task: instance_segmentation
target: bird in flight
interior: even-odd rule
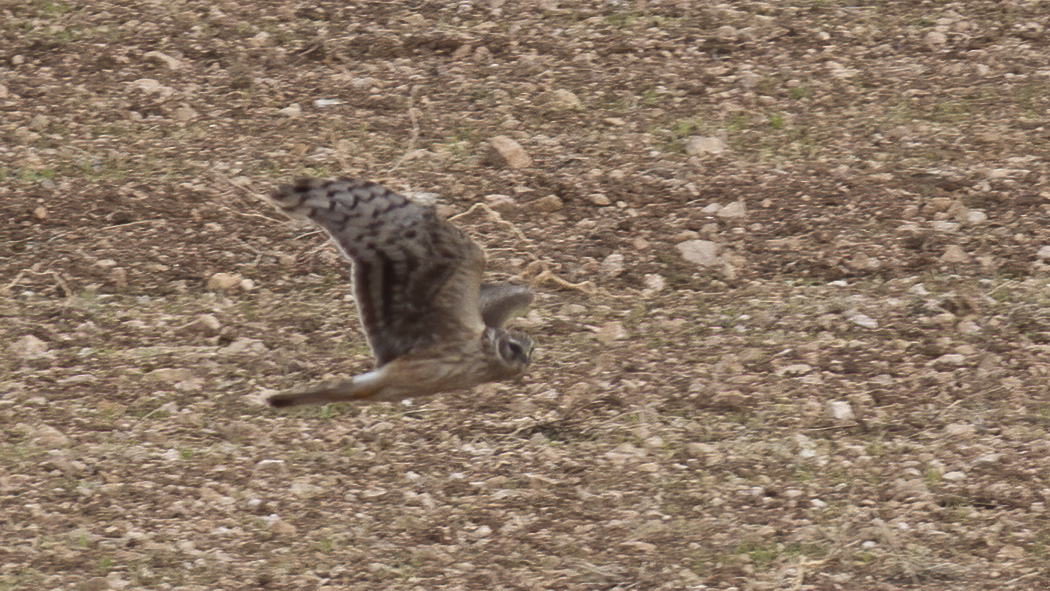
[[[429,205],[419,203],[371,182],[345,178],[334,180],[306,179],[279,188],[269,200],[289,217],[307,219],[326,231],[340,251],[352,262],[353,291],[361,322],[376,360],[375,369],[347,380],[273,395],[266,400],[275,408],[344,401],[394,401],[473,387],[479,384],[510,379],[522,375],[530,365],[535,344],[527,334],[505,328],[509,320],[525,311],[534,298],[531,289],[508,283],[482,283],[486,257],[481,248]]]

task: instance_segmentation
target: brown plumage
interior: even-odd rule
[[[325,230],[353,265],[353,289],[361,321],[377,362],[375,370],[346,381],[272,396],[267,401],[276,407],[350,400],[360,401],[395,400],[472,387],[483,382],[503,380],[523,374],[531,361],[533,343],[526,334],[505,329],[506,322],[526,309],[533,299],[530,289],[509,284],[480,284],[486,263],[482,249],[432,208],[370,182],[343,178],[335,181],[305,180],[281,188],[270,198],[277,207],[291,217],[308,219]]]

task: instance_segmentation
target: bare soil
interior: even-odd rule
[[[27,0],[0,7],[0,590],[679,590],[1050,589],[1050,281],[1050,2],[964,2],[488,0],[385,2]],[[436,193],[444,210],[488,250],[493,275],[533,283],[539,302],[518,324],[539,342],[534,368],[525,379],[403,405],[334,406],[276,413],[259,402],[266,393],[360,372],[372,364],[349,293],[347,266],[321,234],[283,219],[257,197],[297,176],[362,176],[402,191]],[[514,138],[532,159],[531,167],[507,168],[486,157],[495,136]],[[716,244],[704,267],[681,255],[697,239]]]

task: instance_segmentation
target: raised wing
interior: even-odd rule
[[[480,284],[485,265],[483,250],[450,223],[439,216],[433,207],[414,202],[375,183],[343,178],[335,181],[312,179],[279,188],[271,198],[278,208],[293,217],[309,219],[328,232],[333,241],[353,263],[354,292],[361,320],[379,367],[404,354],[442,342],[473,339],[479,337],[485,326],[480,313]]]
[[[480,296],[481,315],[486,326],[497,328],[503,328],[508,321],[524,313],[533,300],[533,291],[527,287],[506,283],[487,283],[481,285]]]

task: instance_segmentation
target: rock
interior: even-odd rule
[[[643,446],[650,449],[660,449],[664,447],[665,441],[662,437],[654,435],[647,438],[642,442]]]
[[[625,258],[623,254],[617,253],[612,253],[605,258],[599,265],[599,275],[604,279],[609,279],[617,277],[625,271]]]
[[[847,320],[854,324],[863,328],[873,329],[878,328],[879,325],[877,321],[869,316],[854,310],[847,310],[844,314]]]
[[[162,85],[156,79],[142,78],[129,83],[130,88],[136,88],[147,94],[156,94],[166,98],[174,92],[173,88]]]
[[[486,204],[494,210],[502,214],[512,214],[520,209],[519,205],[511,196],[500,194],[492,194],[484,197]]]
[[[751,90],[761,81],[761,77],[752,72],[744,72],[738,77],[737,83],[740,87],[746,90]]]
[[[996,555],[997,562],[998,561],[1009,560],[1022,560],[1027,558],[1027,552],[1022,548],[1018,546],[1009,544],[1003,546]]]
[[[294,103],[278,111],[280,114],[290,118],[295,118],[299,117],[302,113],[301,107],[298,103]]]
[[[956,353],[951,353],[949,354],[945,354],[930,362],[930,365],[936,368],[949,369],[959,367],[965,365],[967,361],[966,356]]]
[[[725,143],[720,139],[715,137],[691,136],[685,140],[685,150],[687,154],[697,156],[707,154],[719,154],[725,151],[727,147]]]
[[[264,459],[256,463],[255,468],[256,471],[264,473],[268,473],[279,474],[287,472],[286,462],[284,460],[276,459]]]
[[[283,536],[291,536],[297,534],[297,528],[293,525],[284,521],[284,520],[277,518],[270,523],[270,530],[275,534]]]
[[[840,421],[849,421],[854,419],[854,413],[850,404],[845,401],[833,401],[828,404],[829,412],[834,419]]]
[[[1002,454],[996,453],[989,453],[978,457],[971,462],[972,467],[989,466],[993,466],[999,464],[1002,460]]]
[[[76,591],[105,591],[111,589],[109,580],[105,577],[91,577],[91,578],[84,580],[76,586]]]
[[[954,482],[958,482],[966,479],[967,477],[965,473],[961,471],[950,471],[942,475],[942,479],[947,481]]]
[[[564,108],[576,108],[581,106],[581,101],[575,94],[570,91],[563,89],[559,89],[544,95],[544,103],[553,106]]]
[[[952,423],[944,427],[943,431],[945,435],[955,437],[971,437],[977,434],[977,429],[975,425],[960,423]]]
[[[213,314],[200,314],[195,321],[189,324],[187,328],[211,336],[218,334],[222,327],[220,322]]]
[[[268,350],[261,340],[244,337],[239,337],[228,345],[219,349],[217,353],[221,355],[228,355],[248,352],[255,353],[266,353]]]
[[[1046,261],[1050,260],[1050,245],[1047,245],[1040,248],[1036,254],[1036,255],[1039,260]]]
[[[739,36],[739,31],[734,27],[730,25],[724,25],[717,28],[714,33],[715,38],[722,41],[729,42],[736,41]]]
[[[705,240],[687,240],[676,245],[682,256],[687,261],[702,267],[708,267],[715,266],[721,263],[719,255],[720,251],[720,247],[717,243]]]
[[[939,31],[931,31],[925,35],[924,40],[925,45],[930,49],[933,50],[937,49],[944,45],[947,41],[947,36],[943,33]]]
[[[642,291],[642,296],[649,297],[663,290],[667,284],[665,280],[660,274],[646,274],[643,279],[644,288]]]
[[[147,61],[159,64],[164,66],[171,70],[177,70],[182,67],[182,63],[178,59],[156,50],[147,52],[142,57]]]
[[[174,117],[178,122],[189,122],[198,117],[198,114],[195,110],[187,106],[183,106],[175,110]]]
[[[599,206],[607,206],[611,204],[611,200],[603,193],[595,193],[587,195],[586,199],[593,204]]]
[[[946,212],[957,202],[949,197],[934,197],[929,200],[928,206],[931,212]]]
[[[606,323],[599,328],[597,335],[598,340],[604,344],[609,344],[627,338],[628,334],[622,323],[618,321],[614,321]]]
[[[35,131],[43,131],[47,128],[50,121],[49,117],[45,115],[41,114],[36,114],[30,121],[28,125],[28,129]]]
[[[91,374],[75,374],[68,377],[61,379],[59,383],[72,384],[89,384],[98,382],[98,377]]]
[[[16,356],[26,359],[34,359],[44,357],[48,355],[48,345],[43,341],[32,335],[24,335],[18,339],[8,347],[9,351]]]
[[[507,136],[496,136],[489,140],[488,150],[485,156],[485,160],[492,165],[517,169],[524,168],[532,165],[532,160],[519,143]]]
[[[717,217],[723,220],[737,220],[745,218],[747,214],[746,206],[743,201],[736,201],[725,206],[718,210],[715,214]]]
[[[243,278],[239,273],[230,274],[219,272],[214,274],[208,279],[207,288],[211,290],[222,291],[228,291],[240,286]]]
[[[918,479],[904,480],[906,479],[898,479],[892,483],[894,490],[894,499],[898,500],[913,499],[924,499],[930,496],[928,488],[924,480]]]
[[[777,372],[778,375],[787,376],[798,376],[807,374],[811,372],[813,368],[807,364],[792,364],[779,369]]]
[[[561,210],[564,206],[563,201],[556,195],[552,194],[532,202],[530,205],[533,211],[544,213],[552,213]]]
[[[965,263],[970,261],[970,257],[963,248],[957,245],[949,245],[940,259],[943,262],[951,264],[958,264]]]
[[[297,479],[292,482],[289,490],[293,495],[301,499],[309,499],[317,497],[324,493],[324,489],[319,486],[310,483],[303,479]]]
[[[718,448],[714,445],[709,443],[695,442],[691,442],[685,445],[685,451],[688,456],[692,458],[701,458],[712,455],[718,455],[719,453]]]
[[[249,38],[249,43],[254,47],[258,48],[267,46],[271,44],[272,35],[265,31],[261,31],[250,39]]]
[[[849,268],[856,271],[860,271],[877,270],[880,265],[878,259],[870,257],[864,253],[858,252],[846,263]]]
[[[29,435],[29,442],[36,446],[49,449],[55,449],[69,446],[71,442],[67,436],[57,429],[45,424],[37,427],[32,430]]]
[[[972,210],[967,213],[965,220],[969,225],[980,225],[986,223],[988,220],[988,215],[984,211],[978,210]]]
[[[174,386],[176,390],[183,392],[193,392],[201,390],[203,388],[205,381],[201,378],[195,378],[197,377],[177,382]]]

